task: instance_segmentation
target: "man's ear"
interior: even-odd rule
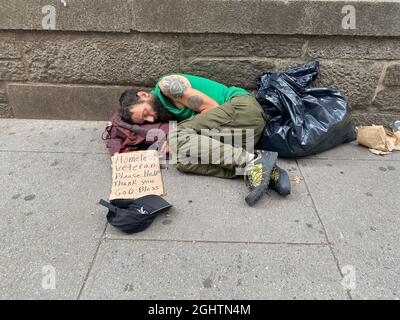
[[[143,98],[147,99],[151,97],[151,94],[147,92],[143,91],[139,91],[138,90],[137,95],[139,98]]]

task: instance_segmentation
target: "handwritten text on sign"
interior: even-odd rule
[[[160,195],[164,194],[162,179],[158,155],[157,151],[153,150],[149,150],[147,151],[138,151],[119,154],[115,154],[112,158],[112,188],[110,198],[110,200],[117,199],[134,199],[151,194]]]

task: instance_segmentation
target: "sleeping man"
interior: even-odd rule
[[[220,83],[201,77],[177,73],[163,76],[157,83],[155,89],[149,92],[133,89],[126,90],[120,97],[122,119],[127,122],[138,124],[178,120],[178,126],[170,132],[162,151],[168,151],[174,156],[176,167],[179,171],[226,178],[232,178],[243,174],[246,185],[250,188],[250,192],[245,199],[249,205],[253,205],[258,201],[269,186],[280,194],[285,195],[290,194],[290,180],[287,172],[276,165],[277,153],[263,150],[254,151],[254,147],[260,138],[266,123],[267,117],[258,101],[247,91],[238,87],[228,87]]]

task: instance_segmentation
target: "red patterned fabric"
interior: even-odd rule
[[[161,144],[165,141],[169,128],[169,123],[160,123],[150,124],[134,125],[124,122],[121,118],[119,108],[113,111],[110,121],[103,134],[103,138],[106,142],[106,146],[111,156],[115,154],[137,150],[144,150],[148,149],[152,146],[156,146]]]

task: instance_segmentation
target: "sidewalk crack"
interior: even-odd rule
[[[327,231],[320,215],[317,207],[306,180],[305,176],[302,171],[297,158],[296,161],[300,174],[302,175],[305,186],[310,198],[316,215],[320,223],[327,242],[329,248],[334,259],[337,268],[342,279],[344,278],[344,275],[340,267],[340,263],[338,257],[335,255],[332,243],[329,238]],[[350,300],[354,300],[349,290],[345,290]]]
[[[97,258],[100,247],[105,237],[106,230],[108,225],[108,223],[106,223],[102,233],[98,242],[96,250],[87,272],[85,278],[83,282],[76,300],[80,300],[83,292],[86,287],[87,282],[89,278],[91,272],[93,268]]]

